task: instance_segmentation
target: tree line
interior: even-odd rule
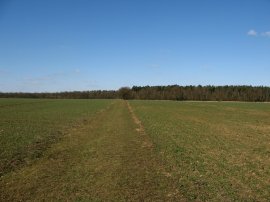
[[[0,92],[0,98],[45,98],[68,99],[128,99],[151,100],[175,100],[182,101],[186,100],[207,101],[240,101],[259,102],[263,102],[270,101],[270,87],[260,86],[200,86],[202,85],[194,86],[189,86],[169,85],[167,86],[134,86],[131,88],[127,87],[123,87],[118,90],[106,90],[84,91],[63,92],[51,93],[10,93]]]

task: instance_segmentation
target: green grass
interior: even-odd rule
[[[28,104],[32,103],[37,102],[43,102],[47,100],[45,98],[44,100],[38,99],[24,99],[20,98],[16,99],[2,98],[0,98],[0,108],[6,107],[10,107],[12,106],[25,104],[30,103]]]
[[[103,112],[97,114],[94,118],[88,118],[83,125],[77,128],[73,128],[68,131],[68,135],[45,152],[42,158],[33,164],[7,174],[3,176],[0,182],[0,200],[5,201],[43,201],[108,201],[123,201],[130,200],[134,201],[151,200],[172,200],[180,197],[178,192],[175,192],[174,182],[162,173],[166,173],[158,157],[149,146],[147,136],[137,133],[138,125],[135,124],[125,102],[123,101],[117,101]]]
[[[148,134],[156,147],[157,152],[161,153],[171,169],[172,175],[178,182],[178,188],[188,200],[212,200],[216,201],[233,200],[242,200],[247,201],[251,200],[262,201],[270,200],[270,104],[266,103],[239,103],[217,102],[181,102],[159,101],[132,101],[131,104],[135,112],[144,125],[146,133]]]
[[[266,103],[205,102],[145,101],[100,100],[49,100],[27,99],[0,99],[0,161],[2,175],[0,179],[0,201],[35,201],[39,200],[52,201],[194,201],[270,201],[270,104]]]
[[[83,121],[84,117],[92,116],[98,111],[109,105],[113,101],[105,100],[57,100],[25,99],[0,99],[0,175],[1,175],[9,171],[22,164],[31,162],[31,160],[39,157],[46,148],[51,144],[60,139],[65,132],[67,128],[73,124],[77,124]]]

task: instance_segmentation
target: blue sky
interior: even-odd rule
[[[122,86],[145,85],[167,85],[171,84],[188,85],[261,85],[270,86],[270,0],[264,0],[157,0],[34,0],[0,0],[0,91],[5,92],[23,91],[28,92],[45,92],[79,90],[108,89],[117,89]]]

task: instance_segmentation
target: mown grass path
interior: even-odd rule
[[[25,200],[39,201],[43,200],[50,201],[60,200],[65,201],[143,201],[168,201],[183,200],[179,190],[177,190],[174,182],[164,167],[161,160],[154,150],[150,140],[140,127],[127,103],[121,100],[116,101],[107,108],[101,111],[94,117],[87,120],[79,127],[71,129],[65,137],[46,151],[42,158],[35,163],[10,173],[4,175],[0,181],[0,201],[27,201]]]

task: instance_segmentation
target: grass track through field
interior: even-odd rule
[[[155,153],[151,141],[148,137],[142,130],[143,129],[128,103],[119,100],[115,102],[107,108],[85,122],[81,127],[70,129],[67,136],[57,143],[51,148],[45,152],[44,156],[35,163],[5,175],[0,181],[0,201],[23,200],[35,200],[89,201],[87,200],[102,201],[106,200],[115,201],[133,201],[137,200],[154,201],[168,201],[183,200],[179,190],[176,190],[175,184],[170,175],[165,169],[159,156]]]

